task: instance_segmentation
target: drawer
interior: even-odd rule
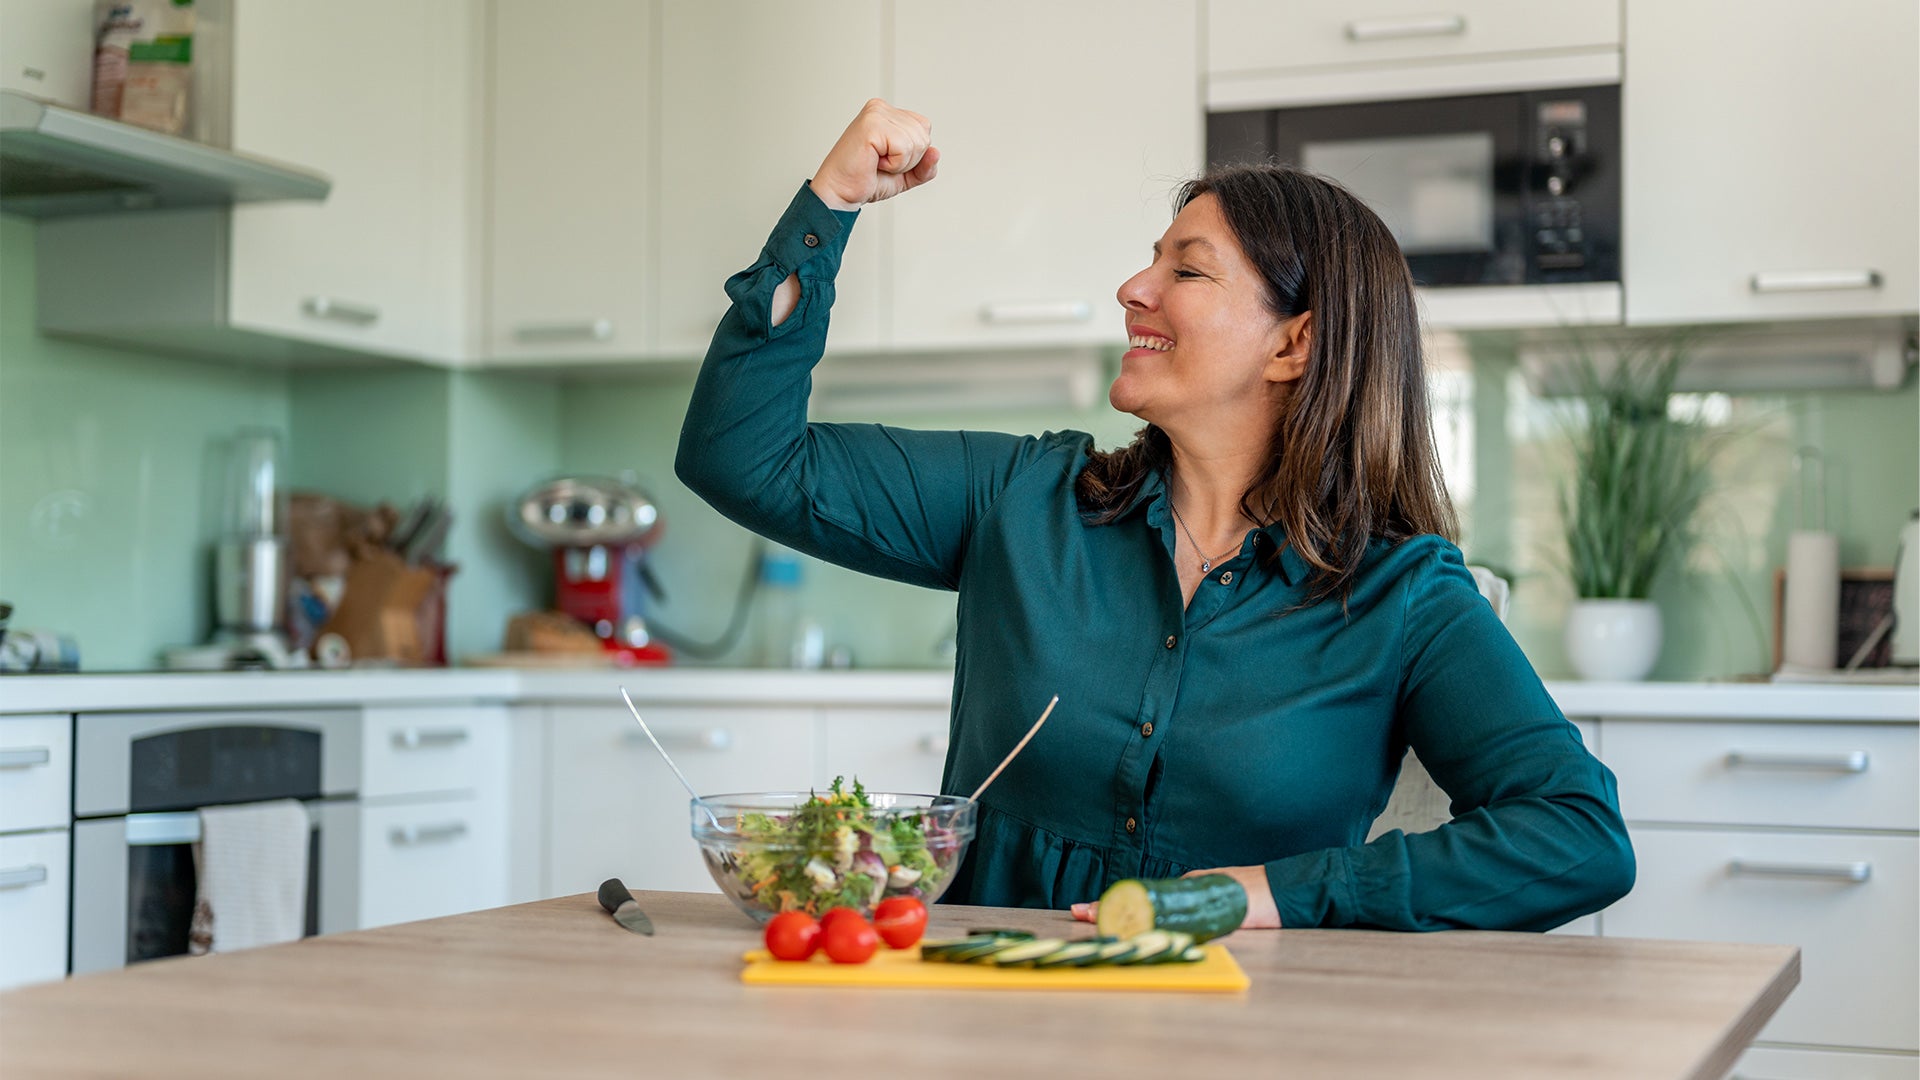
[[[1920,729],[1907,725],[1756,723],[1660,723],[1605,720],[1603,759],[1616,773],[1622,811],[1628,821],[1831,828],[1920,829],[1920,805],[1914,798],[1920,779]]]
[[[940,793],[949,738],[950,710],[944,706],[920,708],[877,708],[845,706],[823,710],[824,752],[821,772],[813,778],[816,788],[824,789],[835,776],[844,775],[849,782],[857,778],[867,790],[931,794]]]
[[[1728,1075],[1727,1080],[1920,1080],[1920,1057],[1903,1054],[1860,1053],[1761,1047],[1752,1049],[1742,1056]]]
[[[70,833],[65,830],[0,836],[0,990],[64,978],[68,970]]]
[[[1631,830],[1639,877],[1631,894],[1601,914],[1605,936],[1793,944],[1802,949],[1802,980],[1761,1035],[1763,1041],[1913,1051],[1920,1048],[1920,977],[1916,972],[1920,839],[1907,837],[1720,831],[1642,827]],[[1781,872],[1797,868],[1837,876],[1788,876]],[[1837,875],[1860,868],[1863,881]]]
[[[506,765],[506,706],[475,706],[371,707],[364,709],[361,788],[362,798],[502,789]]]
[[[71,818],[72,722],[68,714],[0,717],[0,832],[67,827]]]
[[[360,888],[360,924],[362,929],[500,906],[507,902],[507,859],[504,814],[500,801],[463,798],[384,806],[361,807]]]
[[[1211,0],[1207,14],[1208,72],[1273,71],[1346,64],[1380,64],[1547,49],[1618,47],[1621,41],[1620,0],[1560,0],[1548,6],[1518,0],[1365,0],[1353,3],[1328,3],[1321,0]]]

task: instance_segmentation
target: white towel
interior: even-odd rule
[[[197,877],[197,893],[189,940],[189,953],[226,952],[296,940],[304,935],[310,824],[305,807],[295,799],[201,808],[201,841],[193,846]]]

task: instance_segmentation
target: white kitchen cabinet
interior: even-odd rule
[[[767,4],[758,0],[710,0],[697,4],[669,3],[662,6],[658,159],[657,287],[659,301],[655,352],[671,357],[700,358],[729,302],[722,284],[754,261],[777,218],[867,99],[882,94],[884,31],[881,0],[830,0],[799,5]],[[871,350],[880,343],[883,266],[881,254],[890,205],[863,215],[851,237],[835,287],[830,350]]]
[[[510,711],[505,705],[368,706],[363,710],[359,863],[359,923],[364,928],[499,906],[510,902],[510,817],[516,813],[538,813],[534,806],[512,806],[508,752]]]
[[[1725,1080],[1920,1080],[1920,1058],[1907,1054],[1819,1051],[1768,1047],[1746,1051]]]
[[[1739,0],[1628,0],[1625,18],[1623,256],[1625,318],[1634,325],[1894,315],[1920,310],[1920,145],[1920,67],[1913,62],[1920,37],[1920,5],[1882,0],[1847,0],[1825,5],[1768,5],[1764,13]]]
[[[72,716],[65,714],[15,716],[0,718],[0,833],[67,827],[72,819]]]
[[[623,707],[554,706],[549,715],[546,893],[551,896],[593,891],[606,878],[619,877],[632,889],[718,891],[691,837],[690,799]],[[700,794],[764,791],[806,791],[814,774],[813,710],[725,705],[652,705],[643,698],[636,701],[650,728]]]
[[[821,770],[814,783],[823,788],[837,775],[859,780],[867,790],[927,794],[939,794],[949,741],[950,711],[947,707],[864,707],[847,705],[826,708],[820,713],[823,734]]]
[[[280,361],[366,355],[458,364],[473,352],[471,327],[479,279],[474,196],[478,169],[478,18],[476,6],[451,0],[393,5],[376,0],[347,0],[315,7],[240,0],[234,6],[230,131],[234,150],[319,170],[333,182],[324,202],[258,203],[226,208],[116,214],[47,221],[36,228],[41,331],[156,350]]]
[[[63,978],[68,972],[68,935],[71,843],[69,829],[0,835],[0,990]]]
[[[15,90],[74,110],[87,111],[91,100],[94,3],[90,0],[0,0],[0,89]]]
[[[1151,260],[1150,248],[1172,219],[1169,193],[1203,164],[1195,4],[1165,0],[1034,4],[993,0],[965,5],[899,4],[894,7],[893,102],[928,116],[942,157],[936,181],[868,213],[890,216],[892,268],[886,340],[901,349],[948,350],[1044,345],[1120,345],[1126,337],[1116,289]]]
[[[1523,0],[1359,0],[1210,0],[1207,11],[1207,68],[1209,74],[1322,68],[1333,65],[1400,64],[1536,51],[1618,46],[1621,40],[1620,0],[1561,0],[1548,8]]]
[[[641,356],[652,346],[657,243],[650,227],[658,81],[653,67],[657,12],[652,0],[579,0],[557,5],[507,0],[492,7],[491,134],[487,171],[490,182],[486,354],[490,361],[528,362]],[[709,284],[718,294],[724,274]]]

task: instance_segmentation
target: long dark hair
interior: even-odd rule
[[[1203,195],[1214,195],[1238,243],[1265,281],[1267,307],[1281,319],[1314,312],[1308,360],[1303,374],[1280,402],[1266,470],[1242,496],[1240,509],[1250,520],[1283,526],[1288,542],[1311,568],[1306,604],[1348,593],[1371,538],[1396,542],[1423,533],[1455,538],[1458,523],[1443,480],[1433,437],[1413,280],[1404,257],[1386,226],[1359,198],[1325,178],[1278,164],[1220,167],[1184,184],[1175,197],[1176,212]],[[1111,522],[1129,507],[1147,476],[1172,464],[1172,445],[1164,432],[1150,423],[1125,448],[1094,453],[1075,483],[1078,503],[1094,522]]]

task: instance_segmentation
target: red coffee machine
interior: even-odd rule
[[[648,633],[645,617],[648,604],[661,598],[661,589],[646,563],[646,550],[659,536],[662,522],[649,496],[631,483],[600,477],[562,477],[537,486],[523,495],[512,509],[508,523],[517,536],[535,547],[552,548],[557,608],[585,623],[624,664],[663,664],[671,661],[671,652]]]

